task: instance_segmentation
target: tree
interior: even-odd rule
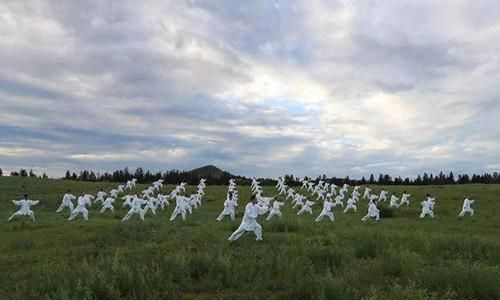
[[[1,168],[0,169],[0,176],[4,175],[3,174],[3,172]]]
[[[28,177],[28,173],[25,169],[21,169],[19,173],[20,176],[23,177]]]
[[[69,180],[71,180],[71,174],[69,170],[67,170],[65,174],[65,175],[64,179]]]
[[[43,179],[47,179],[48,177],[46,173],[44,172],[42,176]]]
[[[446,180],[447,183],[450,184],[454,184],[455,182],[455,180],[453,172],[450,172]]]
[[[35,173],[34,173],[32,169],[30,169],[29,173],[29,177],[33,177],[31,178],[37,177]]]
[[[369,182],[370,184],[374,184],[375,182],[374,176],[372,173],[369,178]]]

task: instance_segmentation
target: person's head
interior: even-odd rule
[[[256,204],[258,202],[257,197],[255,194],[252,194],[250,199],[251,203]]]
[[[407,194],[405,193],[407,193],[406,189],[403,193]]]
[[[430,197],[430,194],[426,194],[426,197]]]
[[[71,193],[71,190],[69,189],[68,188],[67,193]]]
[[[24,194],[24,199],[28,199],[28,194]]]
[[[103,191],[102,187],[100,190],[101,191]]]

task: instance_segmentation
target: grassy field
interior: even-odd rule
[[[94,194],[101,188],[109,190],[118,184],[0,177],[0,282],[0,299],[296,299],[500,299],[500,185],[487,185],[400,187],[386,187],[390,191],[402,192],[404,188],[412,194],[410,207],[398,210],[393,217],[365,224],[359,220],[366,212],[366,202],[361,202],[357,214],[342,215],[339,209],[335,211],[336,222],[314,223],[314,217],[322,210],[320,205],[313,206],[314,216],[295,216],[289,203],[285,206],[283,219],[267,222],[261,218],[265,241],[256,243],[252,232],[236,242],[230,244],[226,239],[239,224],[241,213],[250,193],[249,187],[239,187],[241,197],[238,218],[233,224],[229,220],[219,223],[215,221],[225,199],[226,187],[208,186],[203,206],[184,221],[168,222],[173,205],[154,217],[148,216],[145,223],[135,218],[125,224],[120,221],[126,211],[116,202],[117,212],[99,215],[96,207],[91,208],[89,222],[80,219],[67,223],[68,212],[55,214],[63,193],[69,188],[76,194],[83,190]],[[8,216],[17,209],[9,200],[21,198],[26,191],[32,199],[43,199],[42,203],[34,208],[37,219],[33,224],[28,218],[7,222]],[[437,196],[436,219],[419,219],[420,201],[427,192]],[[476,214],[473,218],[456,219],[466,194],[474,195]],[[264,187],[264,195],[275,195],[275,187]],[[172,186],[166,186],[163,191],[170,192]],[[380,192],[381,186],[375,186],[375,192]]]

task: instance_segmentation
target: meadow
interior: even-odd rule
[[[173,209],[172,204],[154,217],[148,216],[144,222],[134,217],[128,222],[120,222],[127,210],[121,208],[121,201],[115,204],[116,212],[100,215],[94,205],[90,211],[90,219],[87,223],[80,218],[67,223],[68,211],[60,214],[55,213],[63,193],[69,188],[76,195],[81,191],[95,194],[101,187],[108,191],[118,185],[114,183],[97,183],[44,179],[0,177],[0,299],[303,299],[500,299],[500,185],[390,186],[386,190],[401,192],[405,189],[412,194],[410,206],[395,211],[393,215],[376,222],[363,223],[359,220],[366,212],[366,201],[360,203],[358,212],[343,215],[339,209],[335,210],[336,222],[315,223],[314,218],[320,213],[321,205],[317,204],[313,207],[314,216],[296,216],[289,203],[285,205],[283,218],[266,221],[261,217],[259,221],[264,231],[264,242],[256,242],[252,232],[232,244],[226,239],[239,224],[250,190],[248,186],[239,186],[240,200],[237,221],[231,222],[227,219],[219,223],[214,220],[221,211],[227,188],[223,186],[208,186],[202,207],[183,221],[179,218],[173,222],[167,221]],[[34,207],[36,223],[26,218],[6,222],[8,216],[17,209],[9,200],[20,199],[24,193],[29,193],[31,199],[41,199],[42,203]],[[436,197],[435,219],[419,219],[420,202],[427,192]],[[470,193],[475,200],[475,217],[457,218],[464,197]],[[264,196],[276,195],[276,188],[264,186]],[[162,192],[167,193],[174,187],[165,185]],[[377,194],[382,187],[374,185],[374,190]],[[148,185],[138,185],[137,190],[143,190]]]

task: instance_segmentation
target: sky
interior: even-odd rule
[[[187,170],[210,164],[233,173],[249,176],[276,177],[283,174],[362,177],[380,173],[412,177],[424,172],[478,173],[500,171],[500,2],[487,0],[443,0],[275,1],[185,0],[157,1],[30,1],[6,0],[0,3],[0,167],[5,171],[26,168],[60,177],[67,170],[89,169],[101,172],[140,167],[157,171],[174,169]]]

